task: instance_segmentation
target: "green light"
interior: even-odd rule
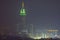
[[[24,8],[23,7],[20,11],[20,16],[26,16],[26,12]]]

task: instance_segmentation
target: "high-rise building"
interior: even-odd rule
[[[20,6],[22,6],[19,12],[20,18],[20,22],[17,26],[17,32],[20,33],[26,33],[27,31],[26,20],[26,11],[24,5],[24,1],[22,1],[22,5]]]

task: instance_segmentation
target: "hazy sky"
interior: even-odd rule
[[[25,6],[27,13],[27,24],[32,24],[36,27],[35,28],[39,29],[37,28],[42,29],[50,29],[48,28],[56,29],[60,29],[60,0],[24,0],[25,4]],[[22,0],[0,0],[0,12],[1,10],[0,15],[0,25],[9,25],[10,26],[15,25],[20,22],[19,9],[21,8],[21,4]]]

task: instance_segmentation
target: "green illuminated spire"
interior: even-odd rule
[[[26,11],[24,7],[24,2],[22,0],[22,8],[20,10],[20,16],[26,16]]]

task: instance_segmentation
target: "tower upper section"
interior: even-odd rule
[[[22,8],[20,10],[20,16],[26,16],[26,11],[24,7],[24,1],[22,1]]]

